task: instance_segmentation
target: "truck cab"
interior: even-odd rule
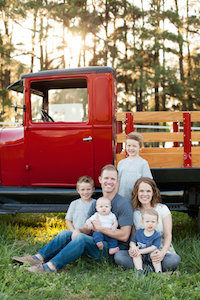
[[[108,164],[117,164],[119,160],[127,156],[124,147],[127,133],[136,130],[140,130],[144,138],[145,146],[139,154],[149,163],[154,179],[162,193],[164,202],[172,209],[187,212],[191,215],[197,215],[200,204],[200,131],[199,123],[200,117],[200,111],[175,111],[117,112],[117,90],[116,75],[114,69],[107,67],[89,67],[83,68],[44,71],[23,75],[20,80],[12,84],[7,88],[23,94],[23,124],[12,128],[1,128],[0,133],[0,213],[66,211],[71,201],[79,197],[76,188],[76,183],[79,177],[85,175],[91,176],[95,183],[95,190],[94,197],[98,197],[101,193],[98,179],[102,167]]]
[[[35,211],[41,210],[48,203],[54,206],[53,211],[63,210],[62,205],[66,205],[77,196],[76,183],[79,177],[85,175],[91,176],[95,180],[96,194],[100,192],[98,179],[102,167],[106,164],[113,164],[115,157],[115,138],[116,134],[114,125],[116,109],[116,78],[115,71],[108,67],[90,67],[73,69],[45,71],[23,75],[20,80],[9,86],[8,89],[24,94],[23,111],[23,125],[12,128],[1,128],[0,143],[0,184],[1,208],[5,211],[9,210],[24,211],[33,211],[35,206]]]

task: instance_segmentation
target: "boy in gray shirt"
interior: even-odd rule
[[[88,212],[92,204],[93,203],[97,201],[91,198],[91,197],[94,191],[94,182],[92,178],[88,176],[83,176],[81,177],[80,177],[77,183],[77,190],[80,196],[80,198],[76,200],[72,201],[69,207],[65,218],[66,220],[67,228],[74,233],[75,229],[82,228],[87,220]]]
[[[119,173],[119,194],[124,197],[131,201],[132,199],[132,191],[136,181],[141,177],[147,177],[152,178],[152,175],[147,161],[138,155],[143,145],[143,138],[141,134],[137,132],[132,132],[126,136],[126,151],[128,155],[128,157],[119,161],[117,168]]]
[[[84,225],[87,219],[89,210],[90,210],[92,204],[97,202],[93,199],[91,197],[94,191],[94,182],[92,178],[88,176],[83,176],[78,179],[76,187],[78,192],[80,196],[81,197],[77,200],[72,201],[67,212],[66,217],[65,216],[68,231],[70,234],[70,239],[69,243],[71,242],[74,237],[78,234],[77,229],[82,228]],[[35,255],[32,256],[28,254],[27,254],[22,257],[14,256],[13,259],[15,262],[22,263],[22,264],[29,261],[30,265],[35,265],[40,264],[40,262],[39,258]]]

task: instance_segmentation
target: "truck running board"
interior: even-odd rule
[[[165,203],[168,207],[170,210],[175,211],[183,212],[187,212],[188,208],[183,204],[185,203]]]
[[[69,205],[67,204],[4,204],[0,206],[0,214],[6,214],[25,213],[41,213],[60,212],[67,212]]]

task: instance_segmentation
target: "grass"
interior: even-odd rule
[[[52,274],[30,274],[24,268],[14,264],[11,259],[13,255],[22,255],[25,253],[34,253],[50,240],[60,231],[66,228],[64,218],[64,214],[48,214],[44,215],[38,214],[9,215],[1,216],[0,223],[0,299],[49,299],[147,299],[200,299],[200,241],[196,221],[189,218],[186,214],[180,213],[173,213],[173,243],[182,260],[181,264],[178,270],[180,274],[167,275],[167,274],[157,275],[153,273],[143,278],[135,276],[133,269],[125,271],[111,263],[94,261],[86,257],[81,258],[71,264],[60,273]]]

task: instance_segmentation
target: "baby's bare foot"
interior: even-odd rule
[[[112,255],[118,252],[119,251],[119,247],[115,247],[117,248],[110,248],[109,250],[109,254]]]
[[[100,251],[101,250],[103,249],[103,242],[100,242],[96,243],[96,244]]]

